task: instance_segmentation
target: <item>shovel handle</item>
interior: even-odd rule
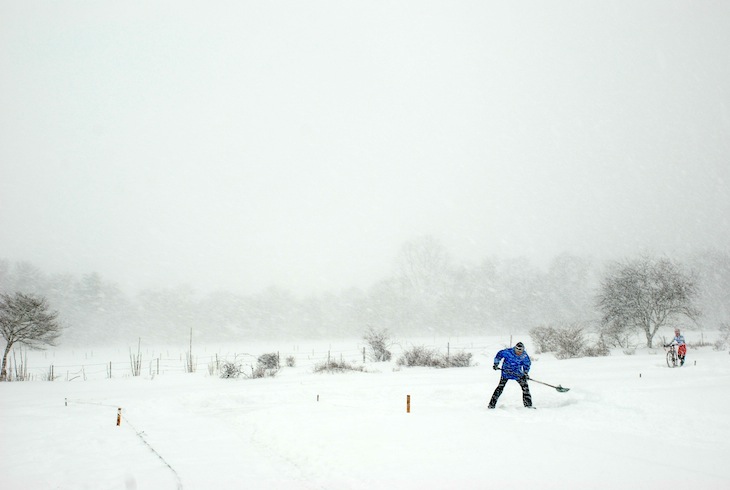
[[[528,376],[527,380],[535,382],[555,389],[559,392],[565,392],[569,391],[569,388],[565,388],[561,386],[560,385],[556,386],[540,381]],[[500,370],[507,373],[514,374],[518,374],[511,371],[507,371],[500,367],[499,370]]]

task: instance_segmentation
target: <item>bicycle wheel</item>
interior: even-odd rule
[[[676,356],[673,350],[671,350],[667,352],[666,358],[668,367],[672,368],[676,367]]]

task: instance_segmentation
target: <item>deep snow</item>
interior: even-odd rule
[[[460,341],[459,346],[474,353],[475,367],[445,369],[397,368],[394,363],[366,363],[367,372],[314,374],[315,350],[298,346],[293,349],[297,367],[283,367],[276,377],[263,379],[220,379],[201,364],[193,374],[171,369],[152,376],[146,368],[139,378],[120,368],[113,379],[88,375],[86,379],[0,383],[0,441],[0,486],[4,489],[264,489],[491,489],[508,483],[531,489],[616,488],[730,488],[726,464],[730,446],[730,355],[709,347],[690,349],[685,367],[668,369],[662,349],[638,349],[634,356],[615,351],[610,357],[557,360],[550,354],[534,354],[528,338],[524,335],[535,379],[571,388],[566,394],[536,383],[530,383],[536,410],[523,409],[518,384],[509,382],[495,411],[485,408],[500,375],[491,369],[492,356],[509,342],[496,337]],[[40,367],[71,353],[29,353],[28,365]],[[362,346],[354,339],[345,349],[356,359]],[[115,361],[123,361],[125,351],[108,351]],[[117,407],[123,408],[121,426],[116,425]],[[90,357],[89,351],[74,353],[78,365],[80,356]],[[406,396],[411,395],[411,413],[406,413]],[[94,359],[104,358],[105,352],[93,352]],[[234,351],[227,345],[220,355]]]

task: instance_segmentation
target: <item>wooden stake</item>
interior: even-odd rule
[[[411,396],[409,395],[407,395],[407,401],[406,406],[407,404],[407,413],[410,413],[411,400]]]
[[[122,407],[118,408],[117,419],[116,425],[119,426],[121,425],[121,415]]]

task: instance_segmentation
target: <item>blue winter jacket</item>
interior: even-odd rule
[[[493,360],[495,365],[499,364],[500,360],[503,360],[502,367],[502,377],[509,379],[516,380],[520,378],[524,375],[528,374],[531,364],[530,358],[525,350],[519,356],[515,353],[514,348],[508,348],[499,351]]]

